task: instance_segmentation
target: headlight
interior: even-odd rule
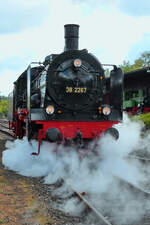
[[[53,106],[51,105],[50,105],[46,107],[46,110],[47,114],[51,114],[50,115],[54,113],[55,110]]]
[[[110,106],[104,106],[102,110],[103,114],[105,115],[109,115],[111,111]]]
[[[81,67],[82,63],[83,62],[79,59],[75,59],[74,62],[74,66],[77,67]]]

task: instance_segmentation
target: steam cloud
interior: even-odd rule
[[[36,177],[45,176],[44,182],[51,185],[61,179],[65,180],[64,186],[54,191],[55,194],[65,197],[72,194],[70,187],[80,192],[87,192],[94,206],[106,215],[111,215],[111,217],[115,223],[120,225],[125,224],[130,224],[130,222],[136,221],[143,217],[146,212],[150,209],[150,205],[147,199],[144,199],[142,194],[137,196],[128,188],[121,183],[119,178],[137,186],[144,188],[145,183],[149,181],[147,176],[150,168],[147,164],[145,165],[138,160],[129,158],[129,156],[135,152],[138,154],[144,153],[149,154],[150,133],[146,133],[144,137],[140,136],[144,127],[142,123],[133,122],[124,114],[124,123],[116,125],[121,137],[116,141],[109,136],[103,138],[99,141],[97,149],[99,153],[98,155],[91,152],[81,159],[81,154],[79,154],[72,148],[60,146],[58,147],[54,144],[43,142],[40,155],[38,157],[31,155],[31,153],[37,151],[38,143],[34,140],[30,145],[26,139],[6,143],[6,149],[3,153],[2,162],[5,167],[25,176]],[[66,212],[76,215],[84,209],[83,205],[78,203],[77,199],[70,199],[69,201],[60,206]],[[57,153],[53,152],[57,147]]]

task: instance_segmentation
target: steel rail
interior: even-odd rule
[[[92,210],[96,216],[106,224],[109,225],[113,225],[98,211],[97,210],[97,209],[88,202],[81,194],[76,191],[72,189],[77,196],[88,206],[88,208]]]
[[[2,125],[4,124],[0,122],[0,126],[5,127],[3,128],[9,129],[9,126]]]
[[[113,176],[119,179],[125,183],[126,183],[138,190],[144,193],[145,194],[150,195],[150,191],[148,191],[138,186],[137,185],[130,182],[116,175],[112,174]]]
[[[131,155],[127,157],[127,158],[131,159],[129,158],[134,159],[136,159],[146,161],[150,161],[150,158],[146,158],[137,156],[133,156]]]
[[[11,138],[16,139],[16,137],[8,132],[1,129],[0,128],[0,132],[1,132],[7,135],[13,137]]]

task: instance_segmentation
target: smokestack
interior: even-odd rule
[[[68,24],[64,26],[65,30],[65,46],[64,51],[73,50],[78,50],[78,41],[79,35],[78,37],[79,31],[79,25],[72,24]]]

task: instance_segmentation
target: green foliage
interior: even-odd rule
[[[7,116],[8,110],[8,100],[0,100],[0,116],[1,118],[5,118]]]
[[[123,61],[123,64],[121,65],[120,66],[124,72],[128,72],[131,71],[131,65],[129,61]]]
[[[133,64],[132,64],[128,61],[123,61],[123,64],[121,65],[120,66],[124,72],[128,72],[139,69],[141,68],[150,66],[150,51],[146,51],[144,52],[143,52],[139,58],[135,60]]]
[[[150,130],[150,111],[149,113],[143,114],[140,115],[135,117],[135,120],[139,120],[143,122],[148,130],[149,128]]]
[[[6,222],[4,220],[0,218],[0,224],[4,224]]]
[[[121,65],[120,66],[124,72],[128,72],[139,69],[143,67],[143,61],[140,59],[136,59],[134,62],[134,64],[130,64],[130,62],[128,61],[123,61],[123,64]]]
[[[150,51],[146,51],[142,53],[139,59],[142,61],[142,66],[145,67],[149,67],[150,65]]]

